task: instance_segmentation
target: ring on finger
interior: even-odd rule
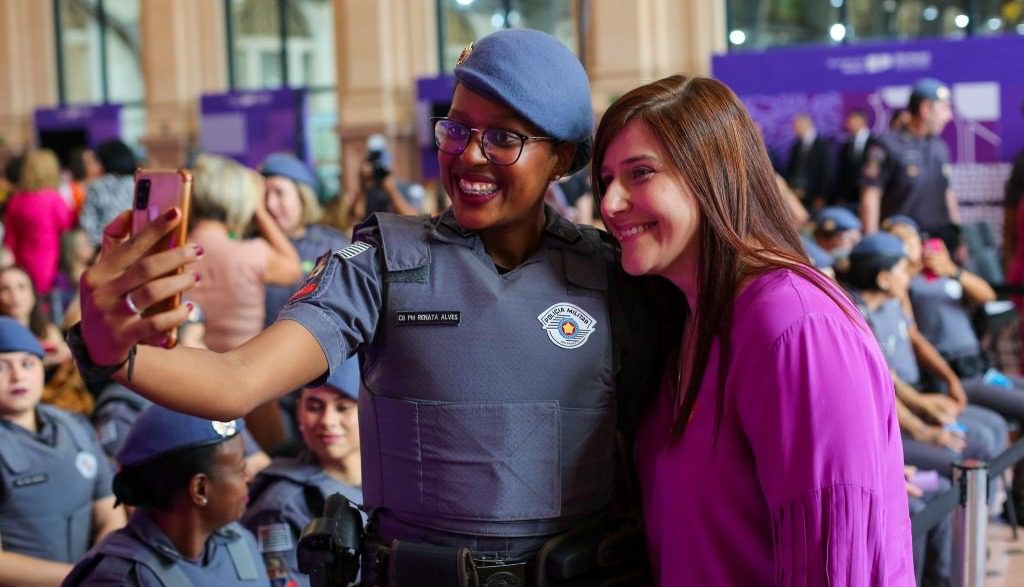
[[[131,296],[131,292],[129,292],[124,295],[124,301],[126,306],[132,313],[137,314],[141,314],[142,310],[136,305]]]

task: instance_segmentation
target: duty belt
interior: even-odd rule
[[[533,577],[534,557],[527,561],[508,561],[490,557],[475,556],[466,548],[449,547],[395,540],[388,546],[377,543],[368,543],[364,556],[364,585],[404,587],[411,585],[422,585],[425,581],[437,585],[465,587],[533,587],[537,584]]]

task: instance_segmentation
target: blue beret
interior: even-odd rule
[[[862,230],[862,224],[858,217],[847,208],[834,206],[835,207],[826,207],[819,212],[817,220],[817,227],[820,232],[829,233],[840,232],[848,230]]]
[[[360,371],[360,362],[356,355],[343,362],[336,370],[332,371],[325,384],[346,395],[353,399],[358,399],[361,382]]]
[[[857,257],[879,256],[890,257],[901,257],[905,255],[905,250],[902,241],[898,238],[886,232],[877,232],[863,238],[852,250],[850,254],[851,259]]]
[[[240,433],[244,428],[244,420],[240,419],[227,422],[212,421],[188,415],[154,404],[142,412],[133,424],[117,457],[117,461],[123,466],[135,466],[165,454],[181,449],[198,447],[220,443]]]
[[[916,232],[920,233],[920,226],[914,219],[908,216],[900,214],[893,215],[885,219],[881,224],[881,229],[888,231],[894,227],[900,225],[904,225],[910,227]]]
[[[913,87],[910,98],[910,102],[926,100],[950,100],[950,90],[945,84],[938,80],[933,78],[924,78],[917,81]]]
[[[485,36],[464,51],[454,71],[456,81],[477,94],[510,108],[547,135],[557,139],[577,143],[576,155],[569,173],[573,173],[586,165],[591,158],[594,121],[589,83],[587,75],[577,57],[555,37],[539,31],[527,29],[505,29]]]
[[[16,320],[8,317],[0,317],[0,352],[6,353],[11,352],[24,352],[32,354],[43,359],[45,352],[40,342],[31,331]]]
[[[806,236],[801,236],[803,246],[814,267],[822,269],[834,266],[834,259],[828,252]]]
[[[264,161],[261,166],[261,174],[267,177],[274,176],[281,176],[292,180],[297,183],[304,184],[310,187],[315,187],[316,181],[314,175],[305,164],[291,154],[280,152],[269,155]]]

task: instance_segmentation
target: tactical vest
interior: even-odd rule
[[[899,300],[895,298],[886,301],[873,311],[869,310],[858,293],[852,292],[855,302],[868,323],[890,368],[907,384],[918,386],[921,379],[921,372],[908,334],[909,324],[908,319]]]
[[[253,482],[250,489],[250,506],[247,510],[246,518],[258,513],[257,509],[266,510],[270,509],[281,510],[301,493],[304,501],[313,516],[321,516],[326,498],[335,493],[340,493],[355,503],[361,503],[361,495],[358,489],[341,482],[327,475],[319,466],[296,459],[289,458],[274,460],[269,466],[262,470]]]
[[[3,493],[0,505],[0,544],[4,550],[53,561],[73,563],[88,550],[91,537],[92,520],[91,515],[98,468],[108,466],[106,458],[90,438],[91,429],[68,413],[48,405],[38,405],[39,416],[49,419],[57,428],[55,446],[27,440],[25,435],[0,427],[0,458],[3,468]]]
[[[202,581],[192,581],[174,557],[160,557],[153,549],[122,530],[111,534],[95,547],[89,553],[75,568],[65,581],[64,585],[73,586],[90,577],[121,580],[130,569],[130,562],[143,565],[154,574],[163,587],[201,587],[205,585],[228,585],[235,582],[226,577],[203,577]],[[266,584],[266,579],[258,570],[257,563],[241,535],[245,530],[236,522],[217,530],[218,534],[229,536],[234,533],[235,538],[225,545],[235,572],[235,578],[240,583]],[[118,560],[103,563],[117,567],[113,574],[95,570],[108,556]]]
[[[538,253],[507,274],[500,274],[472,234],[417,218],[377,215],[387,280],[382,312],[373,343],[363,347],[363,388],[359,400],[365,505],[369,511],[380,508],[401,521],[426,528],[479,536],[541,536],[563,531],[608,505],[612,497],[616,398],[614,382],[617,366],[608,307],[609,264],[597,233],[563,223],[547,229]]]

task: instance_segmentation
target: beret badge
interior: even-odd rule
[[[464,48],[461,52],[457,60],[456,64],[457,66],[463,64],[472,52],[474,47],[474,43],[470,43],[470,45]]]
[[[215,432],[222,437],[228,437],[234,435],[237,431],[237,422],[233,420],[228,422],[214,421],[210,421]]]

